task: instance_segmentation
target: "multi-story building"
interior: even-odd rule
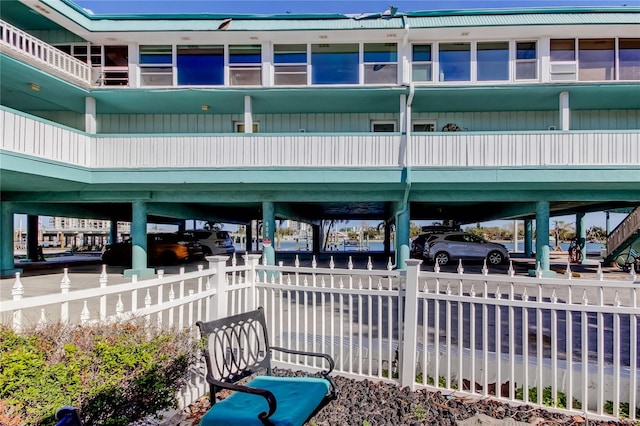
[[[462,223],[511,218],[526,219],[526,248],[531,253],[532,219],[537,223],[536,255],[543,268],[548,267],[548,217],[575,213],[580,236],[584,212],[640,205],[640,9],[634,7],[398,12],[362,16],[324,15],[231,16],[209,15],[92,16],[68,0],[4,0],[0,10],[2,159],[2,272],[11,271],[12,214],[72,216],[131,222],[133,242],[144,250],[134,251],[133,272],[146,273],[145,234],[148,217],[181,218],[241,223],[261,218],[263,236],[273,237],[276,218],[310,223],[317,234],[321,219],[364,219],[396,225],[395,254],[398,267],[409,254],[409,219],[446,219]]]

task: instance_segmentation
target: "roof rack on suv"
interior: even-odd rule
[[[461,231],[461,227],[459,226],[451,226],[435,225],[432,225],[428,226],[422,226],[420,230],[424,233],[437,233],[452,232]]]

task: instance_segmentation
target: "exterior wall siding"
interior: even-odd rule
[[[98,133],[104,134],[181,133],[233,133],[235,122],[244,122],[243,114],[182,114],[178,115],[150,114],[104,114],[98,116]],[[535,131],[548,130],[551,125],[559,128],[558,111],[498,111],[494,112],[456,112],[440,113],[414,112],[412,121],[435,120],[437,132],[448,123],[454,123],[470,132],[505,131]],[[259,133],[296,133],[302,130],[307,132],[334,133],[369,132],[372,120],[388,120],[396,122],[399,130],[399,114],[391,113],[319,113],[315,114],[256,114],[253,119],[259,126]],[[640,110],[595,110],[591,111],[572,111],[571,130],[632,130],[640,128]],[[81,130],[85,124],[81,114],[44,112],[34,114]]]
[[[29,33],[43,41],[49,44],[78,43],[87,43],[82,38],[74,34],[69,31],[60,29],[62,30],[28,30]]]
[[[62,125],[70,127],[81,131],[85,131],[85,118],[84,114],[74,112],[70,111],[31,111],[30,113],[38,117],[58,123]]]

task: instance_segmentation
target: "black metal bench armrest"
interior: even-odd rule
[[[329,381],[331,388],[330,394],[332,398],[335,397],[335,384],[333,380],[329,375],[334,369],[335,363],[332,357],[328,354],[324,353],[312,352],[290,349],[275,346],[271,346],[270,349],[275,350],[286,353],[307,356],[311,356],[320,358],[324,358],[329,364],[329,370],[322,370],[320,373],[325,379]]]
[[[264,423],[271,416],[275,413],[277,406],[277,402],[275,397],[272,392],[268,390],[230,383],[215,380],[211,374],[207,373],[206,377],[206,381],[213,386],[230,390],[261,396],[265,398],[269,406],[269,412],[263,412],[258,415],[258,418]],[[212,403],[213,405],[213,398]]]

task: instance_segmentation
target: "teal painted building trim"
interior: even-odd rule
[[[21,268],[15,268],[14,253],[14,225],[12,204],[7,202],[0,202],[0,277],[8,277],[22,272]],[[2,291],[11,291],[7,288]]]

